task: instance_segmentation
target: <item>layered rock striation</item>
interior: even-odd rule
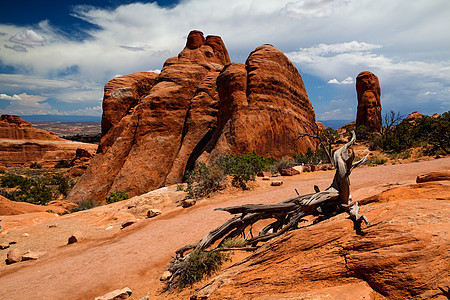
[[[356,87],[358,104],[357,111],[356,126],[364,125],[373,131],[381,132],[382,124],[381,108],[380,93],[381,95],[379,82],[377,76],[370,72],[366,71],[359,74],[356,79]]]
[[[316,133],[315,116],[300,75],[291,62],[279,51],[272,46],[265,45],[253,51],[245,64],[231,64],[227,50],[221,38],[217,36],[205,36],[199,31],[193,31],[189,34],[185,47],[178,56],[167,59],[159,75],[151,72],[137,73],[113,79],[106,86],[103,106],[102,137],[97,153],[88,169],[69,195],[69,199],[76,201],[91,198],[101,202],[109,192],[122,190],[133,196],[138,195],[163,186],[181,181],[187,169],[192,169],[199,160],[207,162],[225,153],[239,154],[255,151],[259,154],[279,157],[296,152],[306,151],[308,147],[315,148],[315,142],[306,137],[301,142],[290,140],[287,133],[298,132]]]
[[[23,120],[19,116],[13,115],[2,115],[0,118],[0,164],[4,165],[20,167],[21,166],[27,166],[35,162],[42,164],[44,166],[54,166],[59,160],[71,160],[75,158],[77,149],[82,149],[91,153],[95,153],[97,145],[71,141],[60,138],[51,132],[32,127],[31,123]]]

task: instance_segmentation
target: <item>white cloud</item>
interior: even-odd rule
[[[337,85],[346,84],[350,84],[354,83],[353,79],[352,77],[348,77],[343,80],[339,82],[336,78],[330,80],[326,83],[331,84],[339,84]]]
[[[35,30],[26,29],[12,36],[9,40],[11,42],[25,46],[31,47],[36,46],[43,46],[45,42],[45,39],[39,34],[34,31]]]
[[[346,3],[346,1],[334,0],[308,0],[304,1],[289,2],[281,11],[282,14],[285,14],[291,17],[300,19],[305,18],[319,18],[326,17],[331,15],[334,9],[338,6]]]

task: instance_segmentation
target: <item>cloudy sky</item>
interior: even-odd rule
[[[159,71],[166,59],[177,55],[184,47],[187,34],[194,29],[203,31],[205,35],[220,35],[224,41],[233,62],[244,62],[251,51],[260,45],[268,43],[283,51],[299,69],[318,120],[350,120],[356,118],[356,102],[355,79],[359,72],[369,70],[377,75],[381,84],[383,112],[393,110],[405,115],[415,110],[428,115],[450,111],[450,0],[302,0],[213,0],[149,1],[87,0],[55,1],[16,0],[0,3],[0,113],[24,115],[81,115],[100,116],[104,83],[116,76],[141,71]]]

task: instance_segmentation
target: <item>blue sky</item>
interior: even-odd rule
[[[24,115],[81,115],[100,116],[104,84],[115,76],[141,71],[159,71],[166,59],[177,55],[184,46],[187,34],[194,29],[222,37],[233,62],[244,62],[252,50],[265,43],[272,44],[287,55],[300,71],[318,120],[351,120],[355,118],[357,102],[354,81],[359,72],[368,70],[376,74],[380,79],[383,113],[392,110],[405,115],[415,110],[428,115],[450,111],[450,0],[438,0],[395,1],[389,0],[302,0],[243,0],[119,1],[115,0],[97,1],[1,1],[0,8],[0,113]]]

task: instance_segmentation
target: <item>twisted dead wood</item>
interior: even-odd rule
[[[217,210],[226,211],[235,216],[214,230],[210,232],[198,243],[184,246],[176,251],[177,257],[170,263],[169,270],[173,274],[167,285],[176,285],[177,277],[192,252],[184,256],[184,253],[190,250],[197,251],[204,251],[212,245],[222,239],[216,249],[221,247],[222,242],[229,238],[243,235],[246,229],[258,221],[264,219],[273,219],[277,220],[262,229],[257,237],[250,236],[245,238],[245,245],[251,245],[253,250],[258,243],[267,241],[297,227],[304,216],[311,215],[320,215],[327,216],[346,211],[355,223],[355,229],[359,229],[363,220],[369,226],[369,220],[364,216],[359,215],[359,207],[357,202],[352,202],[350,192],[350,182],[349,177],[353,169],[362,164],[367,160],[368,155],[357,162],[353,162],[355,156],[353,151],[349,151],[349,147],[353,145],[356,140],[356,135],[352,130],[352,137],[349,142],[334,152],[332,162],[336,170],[332,184],[326,189],[321,191],[315,186],[316,193],[307,194],[288,199],[276,204],[250,204],[214,209]]]

